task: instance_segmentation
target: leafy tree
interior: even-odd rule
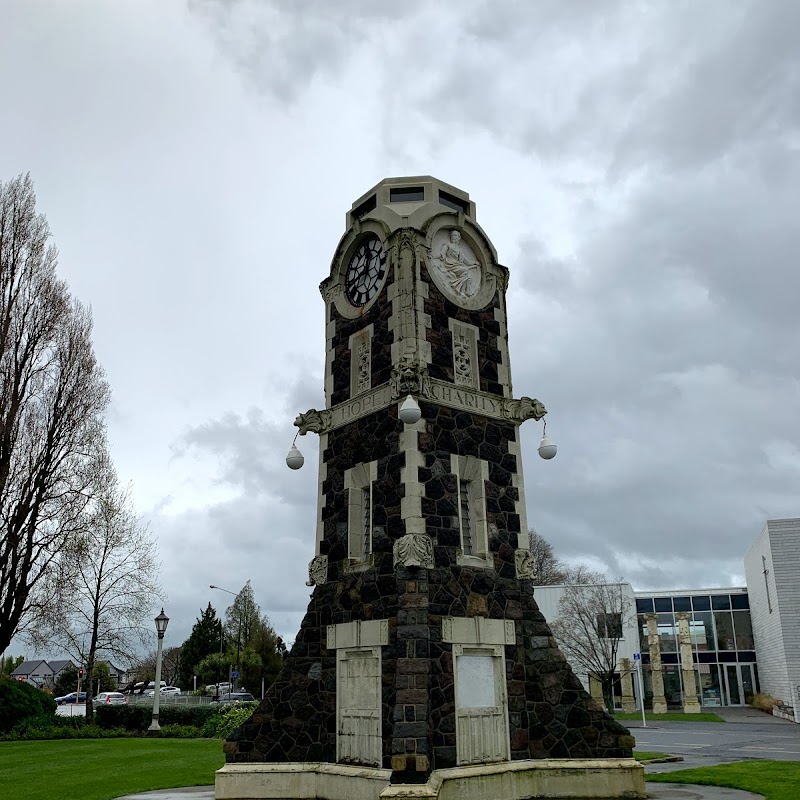
[[[96,686],[95,673],[101,656],[129,661],[138,644],[151,640],[152,628],[148,623],[154,599],[162,595],[157,579],[159,568],[154,540],[134,512],[129,492],[118,487],[115,475],[109,465],[105,465],[100,477],[96,497],[84,514],[83,524],[70,541],[64,545],[58,572],[53,584],[56,601],[45,616],[35,635],[49,644],[58,643],[75,661],[84,665],[87,685]],[[93,709],[90,695],[86,704],[86,717],[91,720]]]
[[[67,665],[59,674],[54,684],[53,693],[55,697],[63,696],[77,690],[78,676],[78,668],[73,665]]]
[[[569,582],[559,600],[558,615],[551,628],[561,650],[573,666],[581,668],[601,681],[604,698],[609,712],[613,714],[613,684],[618,662],[618,650],[626,628],[635,622],[635,607],[621,580],[610,583],[604,574],[590,571],[587,567],[583,566],[573,569],[568,578]]]
[[[232,662],[230,658],[236,654],[234,653],[214,653],[210,654],[200,661],[196,666],[196,674],[204,686],[208,684],[215,684],[229,679],[229,670]]]
[[[82,524],[82,514],[93,493],[96,463],[107,451],[103,416],[109,400],[109,390],[91,343],[92,323],[90,311],[70,296],[66,283],[56,276],[57,251],[51,243],[47,219],[36,211],[36,197],[29,174],[0,184],[0,653],[6,649],[14,636],[27,630],[41,611],[52,607],[46,577]]]
[[[0,682],[0,733],[5,733],[11,730],[18,722],[33,717],[38,717],[51,719],[55,713],[56,704],[51,696],[43,691],[25,682],[3,679]]]
[[[565,582],[567,575],[566,567],[555,555],[552,545],[548,542],[534,529],[529,529],[529,545],[533,569],[533,580],[535,584],[540,586],[561,584]]]
[[[240,685],[246,680],[252,685],[261,685],[262,678],[269,685],[274,680],[282,664],[282,652],[278,646],[283,644],[272,628],[267,616],[261,614],[260,606],[255,602],[254,593],[249,580],[236,597],[232,605],[226,609],[225,633],[229,641],[236,644],[236,654],[230,663],[240,665]],[[243,667],[242,651],[247,648],[256,653],[261,663],[257,675],[249,665],[245,671]]]
[[[7,676],[11,674],[15,668],[24,662],[24,656],[13,657],[13,656],[4,657],[0,662],[0,676]]]
[[[223,649],[223,625],[210,601],[207,607],[197,619],[189,636],[182,646],[181,667],[179,673],[179,686],[187,688],[192,686],[192,679],[197,674],[197,665],[207,656]]]

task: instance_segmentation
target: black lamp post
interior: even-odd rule
[[[158,645],[155,676],[155,684],[154,699],[151,724],[148,729],[148,732],[160,732],[159,719],[159,708],[163,641],[169,620],[162,607],[161,613],[155,618],[155,622],[158,639]]]

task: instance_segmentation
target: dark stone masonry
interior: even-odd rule
[[[328,559],[327,580],[314,588],[299,632],[283,669],[254,714],[224,744],[227,762],[337,762],[337,651],[329,648],[327,626],[357,621],[388,620],[388,643],[380,647],[382,766],[392,770],[392,783],[424,783],[432,770],[457,766],[456,701],[454,683],[454,645],[443,640],[443,619],[480,617],[514,623],[503,647],[510,759],[631,757],[634,739],[589,696],[557,647],[549,626],[537,607],[532,582],[516,577],[515,554],[528,532],[520,529],[518,474],[521,467],[508,444],[516,442],[516,422],[444,405],[418,396],[424,425],[416,425],[415,478],[409,479],[396,401],[365,417],[329,430],[322,458],[326,468],[322,491],[322,533],[317,552]],[[424,298],[414,306],[431,322],[414,328],[431,348],[425,367],[430,379],[454,383],[452,319],[476,328],[479,391],[505,398],[500,368],[504,359],[504,283],[479,310],[465,309],[443,295],[432,281],[422,247],[409,265],[427,286]],[[349,400],[351,387],[349,336],[372,324],[371,386],[389,384],[393,369],[392,348],[398,328],[392,325],[393,303],[387,295],[390,277],[372,304],[354,319],[343,316],[329,299],[328,319],[333,325],[330,407]],[[489,469],[484,487],[488,545],[486,565],[464,566],[460,562],[459,487],[451,465],[452,454],[477,458]],[[345,488],[345,470],[376,460],[377,474],[372,486],[372,548],[367,562],[354,566],[348,558],[348,492]],[[421,502],[425,533],[433,545],[433,568],[395,566],[393,544],[408,532],[402,512],[407,480],[423,485]],[[384,242],[384,251],[397,254],[395,231]],[[395,254],[390,260],[389,276],[404,266]],[[456,223],[456,213],[437,205],[431,214],[447,213]]]

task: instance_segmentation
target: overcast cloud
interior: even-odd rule
[[[431,174],[471,192],[480,221],[510,271],[509,332],[515,393],[541,398],[560,454],[550,463],[535,456],[541,428],[529,421],[524,428],[528,518],[566,560],[587,561],[644,589],[726,585],[743,582],[743,556],[766,518],[800,516],[800,314],[800,227],[800,5],[791,0],[448,2],[178,0],[5,0],[0,18],[0,179],[30,170],[61,255],[60,270],[77,296],[94,307],[96,348],[114,391],[109,428],[115,461],[160,544],[172,644],[180,643],[209,599],[222,610],[231,598],[207,588],[211,582],[236,591],[251,579],[258,602],[284,638],[293,639],[307,603],[306,566],[314,549],[317,438],[300,439],[307,466],[295,474],[284,467],[296,413],[323,403],[324,307],[318,293],[352,201],[384,176]]]

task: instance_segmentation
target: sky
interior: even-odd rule
[[[308,604],[307,563],[314,556],[317,442],[314,434],[299,440],[307,465],[296,473],[285,468],[297,413],[323,404],[324,306],[319,294],[351,203],[384,177],[431,174],[470,193],[480,222],[509,271],[508,322],[514,392],[543,400],[559,456],[547,463],[535,454],[542,427],[531,421],[522,427],[528,520],[569,563],[586,562],[643,590],[742,585],[744,555],[767,519],[800,516],[800,313],[800,224],[800,5],[792,0],[454,0],[391,2],[363,0],[3,0],[0,17],[0,181],[29,170],[60,253],[59,270],[77,297],[93,309],[95,348],[113,390],[108,426],[113,458],[160,550],[169,646],[180,644],[209,600],[221,613],[232,599],[209,584],[236,592],[250,579],[259,605],[285,640],[292,641]]]

